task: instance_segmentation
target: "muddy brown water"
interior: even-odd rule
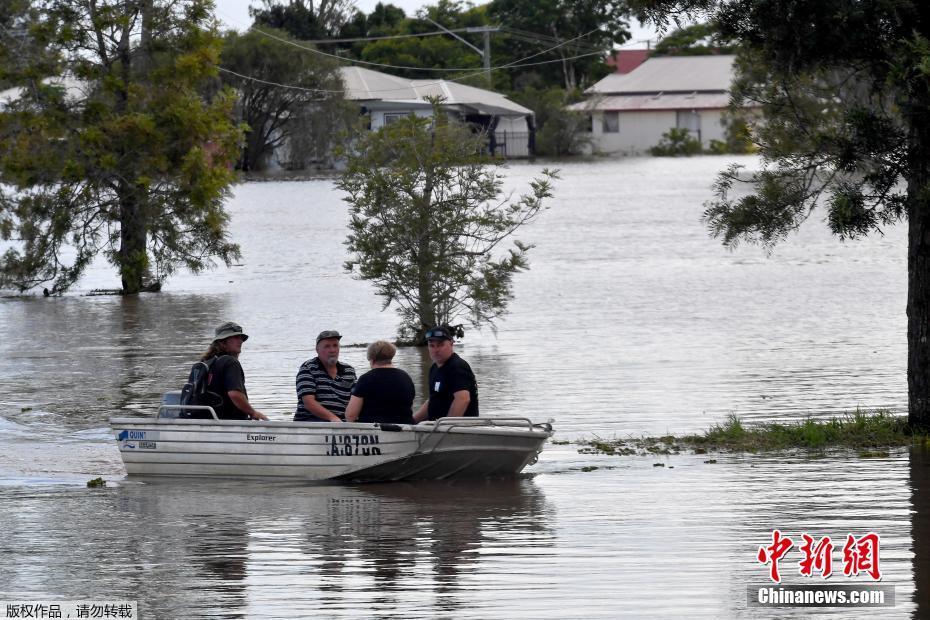
[[[873,459],[851,453],[627,457],[582,454],[571,444],[552,444],[518,481],[345,486],[233,481],[140,482],[126,479],[106,422],[110,416],[149,412],[163,391],[177,388],[218,321],[240,321],[251,336],[241,357],[251,398],[274,419],[293,415],[295,374],[322,329],[339,329],[347,346],[394,335],[397,317],[382,308],[370,285],[343,274],[346,207],[330,180],[238,185],[230,203],[232,236],[243,245],[241,265],[171,278],[162,293],[129,298],[82,295],[119,284],[106,266],[96,265],[73,294],[59,298],[0,298],[0,523],[0,600],[137,600],[143,618],[203,617],[578,618],[653,617],[930,617],[927,555],[930,473],[926,454],[897,449]],[[754,246],[728,251],[708,237],[700,218],[714,176],[731,158],[687,158],[564,163],[551,207],[518,237],[534,245],[530,270],[516,277],[511,313],[493,330],[469,331],[458,349],[479,375],[482,413],[553,421],[558,441],[700,431],[734,413],[748,422],[832,416],[857,408],[886,407],[902,413],[906,404],[905,229],[844,245],[830,237],[818,215],[770,256]],[[776,527],[799,542],[802,534],[834,539],[834,575],[827,580],[799,576],[797,547],[781,561],[785,584],[871,583],[869,577],[842,577],[842,546],[847,534],[879,533],[882,583],[894,586],[896,606],[884,609],[766,609],[748,605],[746,587],[768,583],[768,569],[755,558]],[[428,362],[418,349],[401,349],[396,361],[421,383]],[[542,166],[512,164],[505,185],[518,191]],[[364,371],[364,348],[345,346],[342,358]],[[100,475],[109,481],[105,489],[86,489],[85,480]]]

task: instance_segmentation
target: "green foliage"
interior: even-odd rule
[[[588,114],[567,110],[566,106],[579,98],[578,93],[567,92],[557,87],[542,89],[530,87],[514,94],[513,99],[518,103],[534,111],[536,127],[535,155],[544,156],[564,156],[581,154],[591,142],[589,129],[590,121]]]
[[[930,82],[930,26],[923,1],[841,0],[780,3],[761,0],[714,2],[707,0],[631,0],[640,15],[664,24],[670,15],[709,17],[723,37],[740,41],[739,77],[733,91],[735,105],[753,101],[761,106],[763,120],[753,131],[762,159],[762,170],[743,179],[735,168],[721,175],[716,199],[707,204],[705,215],[710,230],[730,245],[742,240],[772,244],[800,226],[818,208],[824,209],[832,232],[843,241],[882,231],[885,227],[906,219],[908,223],[908,375],[909,419],[912,425],[930,428],[930,338],[926,337],[930,316],[930,245],[921,241],[930,235]],[[748,180],[750,192],[733,189]]]
[[[923,23],[917,17],[919,10],[917,2],[889,4],[843,0],[829,3],[803,2],[802,6],[773,4],[754,0],[734,4],[703,1],[637,0],[633,3],[642,14],[662,23],[668,14],[698,13],[709,17],[722,38],[740,42],[733,96],[736,109],[750,103],[761,106],[763,122],[754,125],[753,134],[765,163],[763,170],[748,179],[755,192],[733,192],[735,182],[741,182],[737,168],[726,171],[717,183],[718,198],[707,205],[705,216],[713,234],[722,236],[727,245],[743,240],[770,244],[784,237],[804,221],[818,205],[825,206],[832,231],[842,239],[857,238],[903,219],[910,185],[903,183],[914,170],[913,147],[930,148],[919,141],[908,142],[908,132],[916,118],[915,111],[930,101],[930,95],[901,85],[927,83],[918,76],[927,57],[926,33],[912,27]]]
[[[391,65],[395,67],[411,67],[410,70],[391,68],[390,73],[410,78],[433,77],[451,79],[460,79],[469,76],[464,82],[479,87],[488,87],[484,75],[475,75],[483,65],[482,57],[473,49],[447,34],[422,37],[410,37],[380,40],[358,44],[357,57],[369,62]],[[424,6],[419,15],[426,17],[448,29],[456,29],[488,25],[485,7],[475,7],[456,0],[439,0],[436,4]],[[401,11],[392,5],[378,5],[369,18],[369,36],[408,35],[437,31],[437,26],[421,17],[403,18]],[[482,48],[481,34],[456,33],[477,47]],[[441,69],[466,69],[461,72],[432,73],[412,69],[413,67]]]
[[[561,46],[542,56],[537,56],[527,62],[558,61],[547,64],[538,64],[509,71],[512,90],[517,91],[527,86],[542,88],[562,85],[566,90],[583,89],[606,75],[609,70],[604,61],[615,47],[629,40],[628,20],[630,13],[626,3],[598,0],[492,0],[487,10],[492,21],[506,29],[506,35],[494,41],[495,64],[504,64],[535,55],[557,45]]]
[[[732,54],[737,49],[734,40],[724,40],[714,23],[700,23],[677,29],[662,38],[653,49],[651,56],[682,56],[716,54]]]
[[[27,40],[15,48],[9,38],[0,38],[0,56],[20,55],[18,63],[4,67],[2,77],[20,88],[19,96],[0,112],[0,235],[11,246],[0,260],[0,286],[25,290],[51,281],[55,294],[72,286],[95,256],[102,253],[120,270],[124,292],[135,293],[147,287],[154,289],[180,265],[198,272],[217,257],[228,263],[238,256],[238,247],[227,240],[223,200],[234,177],[229,166],[242,132],[231,120],[234,94],[214,87],[219,48],[208,1],[124,3],[83,0],[46,0],[33,3],[16,17],[27,27]]]
[[[345,101],[337,64],[332,60],[301,48],[284,33],[265,29],[261,32],[251,31],[242,35],[235,32],[228,34],[222,54],[223,67],[235,73],[223,73],[223,80],[239,93],[238,118],[247,124],[248,132],[236,167],[246,171],[264,170],[273,151],[280,149],[286,167],[302,169],[311,163],[327,163],[340,136],[348,133],[358,116],[357,107]]]
[[[731,415],[723,425],[715,425],[704,435],[684,437],[681,442],[693,446],[699,446],[707,450],[729,450],[748,451],[781,450],[799,448],[818,450],[837,447],[858,449],[865,448],[909,445],[915,440],[905,418],[895,416],[884,410],[868,413],[857,410],[852,414],[848,414],[843,417],[820,421],[809,419],[793,423],[762,423],[746,429],[737,417]]]
[[[278,0],[263,0],[261,8],[249,8],[255,25],[264,28],[279,29],[287,32],[296,39],[313,40],[335,36],[355,15],[354,0],[287,0],[286,4]]]
[[[500,199],[502,181],[495,169],[501,162],[482,154],[487,138],[448,118],[435,101],[432,119],[410,116],[364,136],[348,156],[346,169],[338,182],[350,206],[350,232],[346,243],[352,256],[345,268],[359,278],[372,281],[386,308],[394,304],[401,318],[401,337],[422,344],[425,331],[433,325],[465,320],[475,326],[492,322],[504,313],[512,296],[511,284],[514,273],[528,267],[527,254],[531,247],[515,240],[509,249],[504,243],[518,228],[536,218],[550,194],[554,172],[544,171],[543,178],[531,181],[531,191],[514,201]]]
[[[675,127],[670,129],[666,132],[662,134],[659,144],[649,149],[650,153],[654,156],[689,156],[702,153],[702,146],[700,140],[691,136],[688,129]]]
[[[712,154],[745,154],[757,152],[757,147],[753,141],[750,123],[747,119],[745,111],[732,109],[725,113],[722,121],[725,126],[725,141],[711,139],[708,150]]]
[[[904,417],[895,416],[887,410],[863,411],[857,410],[853,413],[821,421],[808,418],[802,421],[787,423],[763,423],[746,426],[736,415],[730,415],[724,423],[712,425],[705,433],[696,435],[630,438],[619,440],[604,440],[599,438],[581,441],[579,452],[615,455],[678,454],[683,448],[690,448],[696,454],[705,454],[712,451],[758,452],[803,449],[809,450],[842,449],[859,450],[862,457],[887,456],[887,452],[873,449],[925,444],[927,438],[914,432]],[[712,459],[704,463],[717,463]]]

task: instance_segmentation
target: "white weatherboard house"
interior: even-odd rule
[[[592,121],[591,134],[594,151],[609,154],[635,155],[645,153],[660,142],[662,135],[672,128],[685,128],[707,148],[712,140],[725,140],[725,128],[722,122],[728,103],[735,55],[710,55],[701,56],[651,57],[629,73],[609,75],[587,90],[588,100],[572,105],[569,109],[590,113]]]
[[[508,158],[529,156],[530,129],[533,125],[533,112],[495,92],[445,80],[427,79],[412,80],[354,66],[340,69],[347,99],[356,102],[370,118],[370,129],[374,130],[410,114],[427,117],[431,115],[431,105],[425,97],[436,96],[444,98],[442,106],[446,111],[460,120],[487,129],[492,139],[489,147],[495,153]]]

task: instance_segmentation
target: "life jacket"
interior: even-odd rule
[[[181,389],[180,405],[211,406],[219,413],[218,408],[224,403],[221,395],[209,389],[214,373],[222,370],[230,356],[222,355],[203,361],[198,361],[192,367],[187,381]],[[206,410],[194,409],[183,409],[178,417],[192,419],[212,419],[210,412]]]

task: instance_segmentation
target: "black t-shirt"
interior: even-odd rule
[[[374,368],[360,377],[352,390],[352,395],[364,399],[358,422],[379,422],[403,424],[413,424],[412,407],[415,396],[415,389],[412,379],[405,371],[395,368]]]
[[[478,416],[478,399],[476,378],[468,363],[454,353],[441,368],[434,363],[431,367],[429,374],[429,386],[428,419],[433,420],[448,416],[454,393],[461,390],[468,390],[471,398],[464,416]]]
[[[247,395],[244,383],[244,372],[237,358],[229,355],[225,355],[217,357],[211,365],[207,386],[208,390],[217,394],[223,399],[220,406],[215,408],[217,415],[220,419],[234,419],[249,420],[250,416],[236,407],[227,394],[231,390],[239,391]]]

